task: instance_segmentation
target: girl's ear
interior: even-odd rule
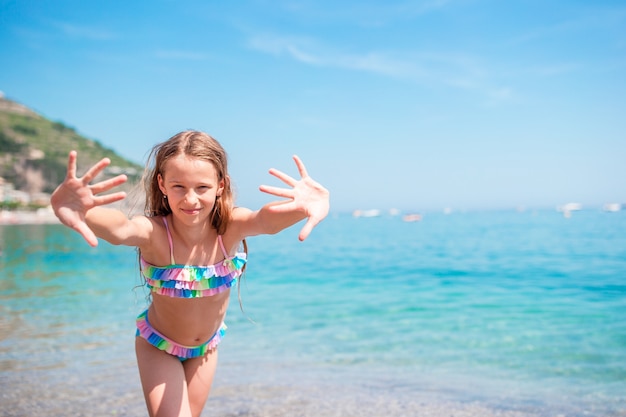
[[[159,188],[164,195],[166,195],[166,190],[164,184],[163,178],[161,174],[159,173],[157,176],[158,184]]]
[[[218,197],[220,197],[222,194],[226,185],[227,181],[229,181],[229,177],[226,177],[226,178],[219,181],[218,187],[216,195]]]

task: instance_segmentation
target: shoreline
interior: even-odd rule
[[[51,207],[41,208],[34,211],[17,210],[13,211],[5,210],[0,210],[0,225],[16,225],[39,224],[60,224],[60,222],[54,213]]]
[[[333,376],[329,374],[330,384],[321,379],[294,384],[278,380],[271,374],[243,382],[232,374],[233,369],[227,365],[220,368],[202,416],[216,415],[258,417],[340,415],[349,417],[410,416],[435,417],[447,416],[464,417],[550,417],[557,416],[580,417],[591,415],[609,417],[623,417],[624,410],[617,404],[604,407],[592,404],[585,406],[510,398],[486,394],[482,399],[411,386],[401,387],[390,381],[367,383],[333,382]],[[125,359],[116,366],[106,369],[104,364],[90,367],[89,371],[97,371],[99,376],[95,379],[76,369],[66,370],[9,370],[0,375],[0,402],[10,410],[9,416],[44,415],[50,416],[89,415],[94,417],[116,415],[147,415],[138,376],[133,363]],[[82,395],[75,396],[79,388]]]

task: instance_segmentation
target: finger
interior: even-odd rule
[[[273,168],[269,170],[269,173],[282,181],[288,185],[292,187],[296,184],[297,181],[295,179],[279,170]]]
[[[76,168],[77,152],[72,150],[69,154],[68,157],[68,165],[66,178],[68,179],[72,179],[76,178]]]
[[[289,198],[293,198],[293,192],[291,189],[287,189],[278,187],[263,185],[259,186],[259,190],[265,193],[273,195],[280,197]]]
[[[299,234],[299,239],[300,241],[304,241],[310,234],[314,227],[318,224],[320,220],[316,219],[317,218],[310,217],[305,224],[301,230]]]
[[[98,194],[109,190],[127,181],[127,176],[123,174],[115,177],[92,185],[91,189],[94,194]]]
[[[308,173],[304,164],[300,158],[296,155],[294,155],[293,158],[295,162],[301,177],[303,178],[308,177]]]
[[[294,204],[292,200],[283,200],[285,201],[276,202],[272,204],[272,205],[268,207],[268,210],[274,213],[286,213],[293,212],[295,209],[295,202]]]
[[[111,162],[109,158],[103,158],[93,166],[85,173],[81,179],[84,184],[89,184],[102,170],[108,166]]]
[[[94,204],[97,205],[105,205],[122,200],[126,197],[126,193],[124,192],[120,192],[116,193],[110,194],[103,196],[99,196],[94,198]]]
[[[94,247],[98,246],[98,242],[97,238],[91,229],[83,222],[74,225],[73,229],[83,236],[83,237],[87,242],[90,246]]]

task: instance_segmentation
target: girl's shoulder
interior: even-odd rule
[[[234,207],[231,213],[231,220],[234,221],[244,221],[248,219],[252,216],[254,212],[250,209],[243,207]]]
[[[242,232],[246,229],[255,218],[255,217],[258,212],[244,207],[236,207],[232,209],[230,221],[228,227],[228,228],[238,230]]]
[[[142,239],[142,243],[138,246],[142,253],[149,254],[154,252],[159,253],[163,252],[165,248],[168,248],[168,235],[165,223],[162,216],[150,217],[140,215],[132,218],[132,220],[141,231]]]
[[[165,230],[165,225],[163,219],[164,218],[160,216],[154,217],[150,217],[143,215],[136,215],[130,219],[139,233],[143,235],[143,237],[148,239],[152,237],[152,233],[161,229]]]
[[[228,240],[235,241],[239,241],[247,237],[247,230],[251,220],[254,216],[254,212],[248,208],[240,207],[236,207],[232,210],[229,222],[224,235]]]

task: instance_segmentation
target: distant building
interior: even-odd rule
[[[25,191],[15,189],[14,184],[7,182],[4,178],[0,177],[0,202],[18,203],[22,205],[35,204],[43,206],[49,205],[50,201],[50,194],[40,192],[31,194]]]

